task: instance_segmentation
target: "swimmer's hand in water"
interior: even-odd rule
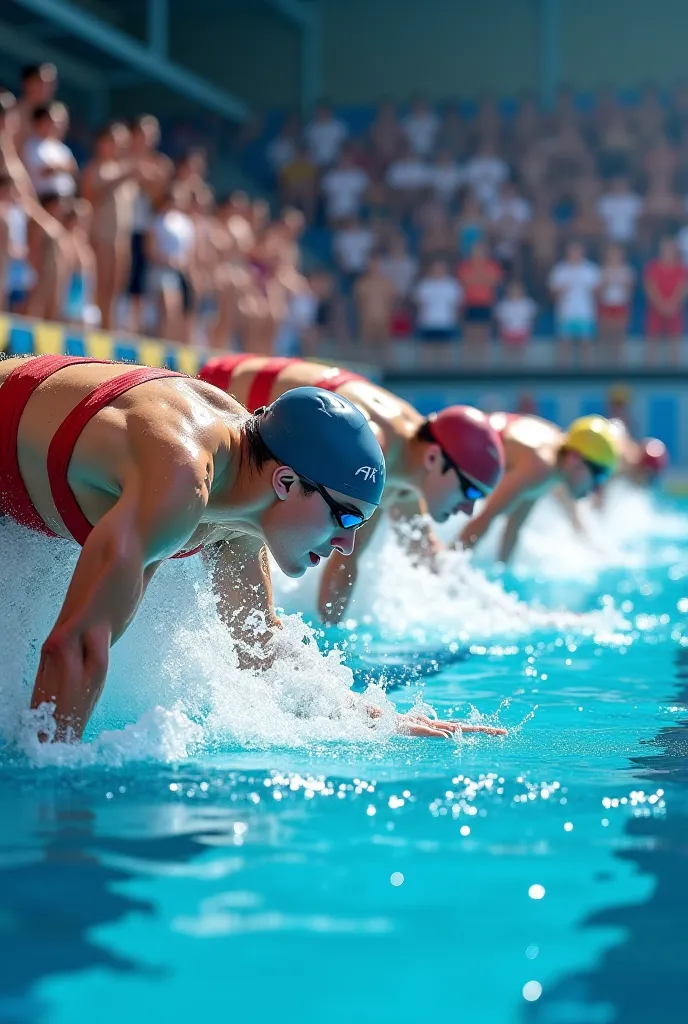
[[[434,719],[415,712],[397,715],[395,731],[401,735],[420,737],[451,738],[455,733],[477,733],[492,736],[508,736],[507,730],[503,728]],[[378,718],[382,715],[381,709],[368,705],[366,709],[371,718]]]
[[[478,733],[493,736],[507,736],[507,730],[496,727],[433,719],[426,716],[414,713],[409,713],[405,715],[399,715],[397,721],[396,732],[402,735],[422,737],[450,738],[457,733],[463,734]]]

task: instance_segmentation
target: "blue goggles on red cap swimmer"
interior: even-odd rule
[[[444,457],[449,466],[456,472],[464,497],[469,501],[474,502],[483,499],[487,496],[486,492],[473,483],[470,479],[468,479],[444,448],[440,445],[441,450]]]
[[[362,526],[367,520],[360,511],[337,502],[327,491],[323,486],[304,477],[298,476],[303,483],[315,488],[322,497],[330,509],[339,527],[346,530],[355,530]]]

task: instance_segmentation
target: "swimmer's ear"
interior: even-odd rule
[[[430,443],[425,446],[423,457],[423,463],[426,470],[431,471],[438,463],[442,464],[442,451],[439,445],[435,443]]]
[[[291,468],[283,465],[278,467],[273,473],[272,478],[272,485],[279,500],[286,500],[292,486],[297,480],[297,476]]]

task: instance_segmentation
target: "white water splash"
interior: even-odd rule
[[[604,599],[600,610],[583,614],[549,610],[521,600],[514,593],[507,593],[501,583],[488,580],[484,572],[477,567],[471,553],[448,549],[441,552],[434,569],[411,563],[395,535],[384,522],[375,534],[375,550],[366,552],[361,561],[359,576],[348,611],[347,627],[368,629],[385,644],[402,642],[408,645],[442,646],[453,643],[464,644],[500,638],[508,639],[535,633],[570,633],[602,639],[629,626],[609,599]],[[310,573],[302,580],[290,580],[275,571],[273,575],[277,600],[290,611],[300,608],[314,617],[319,573]]]
[[[276,745],[296,746],[318,740],[385,741],[394,731],[396,712],[379,687],[372,687],[363,698],[351,692],[353,677],[338,651],[319,652],[312,630],[297,616],[288,616],[277,642],[274,663],[259,673],[239,669],[235,645],[218,616],[203,558],[164,564],[151,583],[139,613],[122,640],[113,648],[111,666],[102,698],[82,745],[40,744],[36,732],[50,730],[52,722],[45,707],[36,713],[27,710],[41,646],[59,610],[78,552],[75,547],[38,536],[4,520],[0,522],[0,585],[6,597],[0,624],[0,649],[3,658],[0,673],[0,748],[25,754],[36,764],[79,766],[93,764],[119,765],[131,760],[175,761],[201,750],[226,749],[227,745],[261,747]],[[373,725],[364,704],[377,706],[383,712]]]
[[[610,569],[640,570],[650,566],[669,565],[683,556],[678,545],[688,539],[688,519],[685,515],[662,506],[660,496],[623,481],[613,481],[607,489],[602,510],[595,507],[590,500],[579,501],[578,509],[584,528],[583,535],[577,534],[560,504],[551,495],[538,502],[525,524],[515,552],[511,568],[519,577],[594,583],[601,572]],[[502,519],[496,522],[476,551],[476,559],[481,565],[495,562],[504,523]]]

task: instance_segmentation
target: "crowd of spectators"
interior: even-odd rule
[[[117,120],[104,126],[82,149],[83,157],[78,161],[71,146],[69,110],[57,98],[58,70],[50,63],[24,69],[20,96],[0,90],[0,310],[72,324],[145,334],[178,342],[206,344],[222,350],[233,345],[261,353],[304,346],[313,351],[319,344],[318,307],[328,301],[328,275],[313,273],[308,281],[301,273],[298,241],[304,226],[303,213],[287,208],[273,219],[268,202],[239,193],[217,200],[208,182],[206,152],[198,146],[187,147],[175,161],[160,151],[160,123],[148,113],[126,123]]]
[[[566,360],[574,343],[585,359],[595,339],[613,356],[629,331],[669,341],[669,354],[677,356],[688,286],[688,83],[666,95],[649,86],[629,100],[605,89],[583,103],[567,89],[560,90],[554,110],[544,114],[531,95],[508,108],[487,96],[468,113],[452,102],[439,108],[418,97],[402,112],[390,101],[381,102],[375,111],[346,111],[342,116],[323,102],[303,128],[297,117],[287,117],[275,133],[262,135],[262,158],[283,201],[302,210],[310,229],[305,239],[330,266],[337,294],[347,307],[338,327],[369,347],[414,334],[437,344],[461,335],[465,348],[478,360],[492,337],[500,340],[504,351],[517,359],[533,332],[558,337],[561,357]],[[649,361],[663,346],[647,345]]]
[[[238,193],[218,198],[209,184],[206,150],[197,144],[179,148],[174,159],[162,150],[159,122],[150,114],[105,125],[92,139],[77,138],[66,105],[58,100],[58,69],[45,63],[24,69],[19,96],[0,89],[0,309],[68,323],[160,337],[173,341],[267,353],[314,355],[327,337],[354,347],[363,359],[384,358],[395,338],[420,337],[424,354],[441,361],[457,336],[472,362],[482,361],[496,340],[505,359],[520,361],[533,334],[556,336],[562,362],[575,350],[588,359],[595,344],[616,359],[629,332],[648,336],[647,360],[655,359],[665,338],[669,357],[678,360],[688,285],[688,84],[667,95],[648,87],[629,103],[606,89],[585,103],[563,88],[553,111],[544,113],[529,95],[507,108],[487,96],[470,111],[451,103],[438,109],[419,97],[403,112],[387,100],[374,111],[339,114],[323,102],[304,126],[293,115],[245,145],[243,154],[256,173],[268,166],[277,204]]]

